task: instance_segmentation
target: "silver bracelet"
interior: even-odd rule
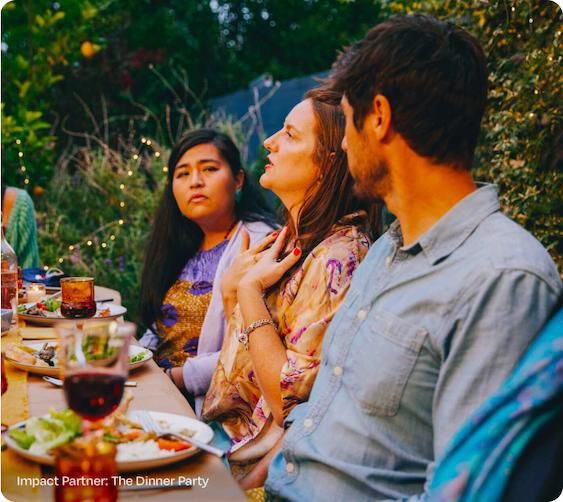
[[[249,339],[249,335],[254,331],[259,328],[265,325],[272,325],[275,330],[276,326],[272,319],[261,319],[252,323],[245,329],[237,334],[237,338],[239,343],[243,344],[244,348],[248,350]]]

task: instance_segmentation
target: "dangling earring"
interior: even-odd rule
[[[242,197],[242,188],[238,188],[235,192],[235,203],[236,205],[240,204]]]

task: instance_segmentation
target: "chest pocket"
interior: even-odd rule
[[[352,394],[357,398],[360,407],[367,413],[384,416],[392,416],[397,413],[404,390],[427,335],[427,331],[403,320],[388,312],[373,312],[365,319],[360,336],[356,336],[351,348],[350,358],[351,366],[348,380]]]

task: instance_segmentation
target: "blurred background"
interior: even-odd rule
[[[26,189],[34,199],[38,220],[40,257],[44,268],[58,267],[70,275],[95,275],[97,283],[120,290],[131,319],[138,322],[137,306],[143,255],[152,216],[165,182],[168,152],[177,138],[190,129],[202,125],[216,127],[232,135],[242,151],[247,169],[256,179],[264,167],[263,139],[281,127],[284,117],[318,78],[326,75],[339,49],[363,37],[370,26],[394,14],[425,13],[456,22],[478,37],[487,51],[490,73],[490,99],[475,167],[477,179],[498,183],[505,212],[533,233],[546,246],[560,267],[563,263],[562,184],[563,161],[561,52],[563,39],[561,9],[549,0],[457,0],[386,1],[382,0],[61,0],[57,1],[15,0],[4,6],[1,13],[2,119],[2,184]]]

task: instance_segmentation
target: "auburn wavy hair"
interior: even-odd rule
[[[368,225],[365,229],[373,242],[381,234],[381,203],[377,201],[368,201],[360,199],[355,193],[353,187],[354,181],[348,169],[347,157],[342,147],[345,128],[345,118],[340,105],[341,93],[326,87],[319,87],[309,91],[304,95],[304,99],[311,99],[316,120],[315,131],[317,139],[314,156],[319,167],[320,175],[319,182],[309,188],[295,223],[287,209],[283,207],[283,218],[288,224],[288,242],[298,242],[302,250],[302,258],[291,270],[295,269],[315,247],[329,235],[334,224],[344,216],[363,209],[368,215]]]

